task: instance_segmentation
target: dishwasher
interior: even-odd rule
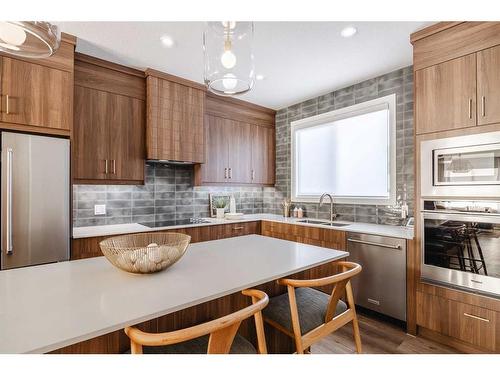
[[[362,272],[351,280],[356,306],[357,305],[406,322],[406,239],[387,237],[349,232],[347,238],[347,250],[350,254],[349,260],[362,265]]]

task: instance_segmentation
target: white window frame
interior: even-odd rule
[[[386,96],[318,115],[291,122],[291,198],[292,202],[318,202],[321,195],[305,195],[297,196],[296,187],[296,164],[295,155],[296,141],[295,132],[300,129],[322,125],[333,121],[360,115],[382,109],[389,109],[389,130],[388,134],[389,138],[388,157],[388,177],[389,194],[388,198],[381,196],[343,196],[335,195],[335,192],[324,192],[332,194],[336,203],[355,204],[390,205],[396,205],[396,93]]]

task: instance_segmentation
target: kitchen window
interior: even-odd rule
[[[395,204],[396,188],[395,174],[396,154],[395,125],[396,119],[395,94],[387,96],[297,121],[291,123],[291,173],[291,184],[292,200],[299,202],[317,202],[322,194],[326,192],[334,195],[335,201],[339,203],[350,203],[391,205]]]

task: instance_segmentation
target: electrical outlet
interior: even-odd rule
[[[106,215],[106,205],[104,204],[100,205],[94,205],[94,215]]]

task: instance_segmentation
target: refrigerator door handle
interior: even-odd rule
[[[13,178],[12,174],[13,168],[13,149],[8,147],[7,152],[7,167],[6,176],[7,174],[6,182],[7,186],[6,195],[6,209],[7,213],[6,224],[6,254],[10,255],[13,253],[12,236],[12,188],[13,184],[12,180]]]

